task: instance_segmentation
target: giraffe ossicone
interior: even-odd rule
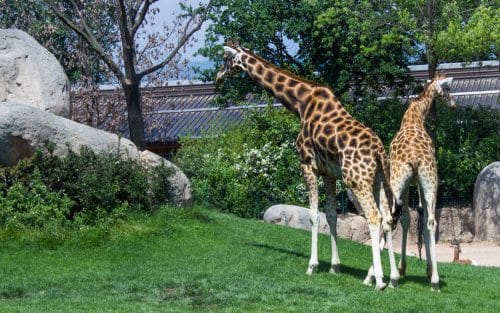
[[[324,176],[326,184],[327,196],[326,211],[330,228],[332,252],[331,259],[331,272],[338,273],[340,268],[340,260],[337,249],[337,235],[336,231],[337,215],[335,205],[336,181],[341,178],[347,187],[351,189],[362,209],[362,213],[368,221],[372,243],[373,266],[369,283],[375,278],[377,291],[386,288],[383,277],[380,254],[380,226],[390,224],[393,219],[392,212],[393,196],[389,182],[389,163],[382,142],[374,132],[352,117],[344,108],[331,89],[299,77],[274,65],[232,41],[228,41],[224,49],[223,63],[217,75],[217,81],[239,69],[243,70],[256,82],[276,98],[301,121],[301,129],[295,144],[299,153],[302,173],[306,182],[309,195],[310,216],[312,224],[311,255],[306,273],[311,275],[318,266],[318,176]],[[391,266],[391,281],[400,277],[395,264],[391,240],[387,240]],[[384,227],[384,233],[391,238],[392,227]]]

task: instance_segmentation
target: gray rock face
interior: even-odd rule
[[[265,222],[287,226],[310,231],[311,227],[309,209],[303,207],[292,205],[279,204],[270,207],[266,211],[263,218]],[[361,216],[354,214],[349,213],[345,214],[339,214],[337,220],[337,233],[339,237],[345,238],[360,242],[367,242],[370,238],[366,220]],[[324,234],[330,234],[330,230],[324,212],[319,213],[320,219],[318,232]]]
[[[474,228],[472,218],[472,209],[467,207],[459,208],[453,207],[451,208],[440,208],[436,210],[436,216],[439,220],[437,239],[446,242],[456,238],[462,242],[471,242],[474,237]],[[311,224],[309,214],[309,209],[299,206],[278,204],[271,207],[266,210],[263,218],[265,222],[277,224],[311,231]],[[337,221],[337,233],[339,237],[363,243],[370,243],[370,236],[367,222],[365,218],[360,215],[349,213],[338,214]],[[416,244],[418,240],[418,234],[417,230],[418,220],[418,212],[414,209],[410,209],[410,216],[411,220],[410,227],[408,234],[408,244]],[[393,233],[393,240],[395,248],[401,246],[402,230],[399,222]],[[320,212],[320,217],[319,232],[325,234],[330,234],[329,227],[324,213]]]
[[[309,209],[302,207],[293,205],[280,204],[269,207],[265,212],[263,217],[264,221],[270,223],[277,224],[310,231],[311,229],[311,225]],[[320,213],[320,223],[319,232],[323,233],[329,233],[329,230],[324,213]],[[325,224],[327,228],[325,232]]]
[[[191,204],[193,199],[191,187],[189,180],[185,174],[175,165],[167,160],[156,154],[150,151],[147,150],[140,152],[139,158],[142,164],[147,168],[163,165],[170,167],[174,169],[174,173],[169,179],[170,183],[176,191],[176,197],[175,202],[183,205],[187,205]]]
[[[482,240],[495,241],[500,240],[500,162],[498,161],[489,165],[481,171],[476,180],[474,190],[473,201],[473,205],[475,232],[475,240]]]
[[[12,29],[0,29],[0,107],[6,102],[14,101],[62,116],[66,117],[70,117],[69,84],[68,79],[62,67],[54,56],[29,35],[23,31]]]
[[[117,151],[125,158],[140,161],[146,166],[154,166],[162,163],[174,168],[175,174],[170,177],[170,182],[177,190],[177,202],[182,204],[189,203],[192,199],[190,184],[187,178],[182,171],[170,162],[151,152],[140,152],[134,144],[129,140],[107,132],[99,130],[47,112],[37,108],[14,102],[6,101],[0,105],[0,154],[0,165],[14,166],[20,159],[31,156],[39,148],[43,148],[48,142],[55,144],[54,155],[64,155],[69,150],[78,153],[83,145],[97,153],[107,151]]]

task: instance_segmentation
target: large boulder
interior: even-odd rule
[[[462,242],[471,242],[473,239],[473,234],[474,230],[473,225],[471,208],[465,207],[461,208],[453,207],[448,208],[440,208],[436,209],[436,216],[439,220],[437,239],[441,241],[450,241],[454,239],[458,239]],[[311,231],[311,226],[309,209],[300,206],[279,204],[270,207],[265,212],[263,218],[265,222]],[[351,213],[340,213],[337,219],[337,233],[339,237],[363,243],[370,243],[370,236],[367,221],[363,216]],[[410,217],[411,221],[408,236],[408,244],[416,244],[418,240],[418,233],[417,229],[418,221],[418,212],[414,209],[410,209]],[[330,234],[329,227],[324,213],[320,212],[319,233]],[[400,246],[402,238],[402,230],[399,222],[393,232],[393,241],[395,246]]]
[[[36,150],[45,147],[49,142],[55,145],[54,155],[65,155],[69,150],[78,153],[84,145],[95,152],[115,151],[120,153],[125,158],[140,161],[146,166],[154,166],[162,163],[174,169],[175,173],[170,178],[170,183],[177,189],[176,200],[180,204],[190,203],[192,196],[189,181],[182,171],[170,162],[151,152],[142,152],[129,140],[108,132],[102,131],[47,112],[43,110],[16,102],[7,101],[0,105],[0,155],[0,165],[11,166],[16,164],[20,159],[32,156]]]
[[[70,113],[69,81],[62,67],[54,56],[29,35],[23,31],[12,29],[0,29],[0,107],[6,102],[10,102],[14,101],[62,116],[69,117]]]
[[[294,228],[302,229],[310,231],[311,229],[311,223],[309,209],[299,206],[282,204],[278,204],[270,207],[265,212],[263,218],[265,222],[287,226]],[[320,223],[318,231],[325,234],[329,233],[329,227],[326,221],[325,213],[320,212]]]
[[[473,205],[475,232],[475,240],[481,240],[496,241],[500,240],[500,162],[498,161],[489,165],[481,171],[476,180],[474,189],[473,200]]]
[[[308,208],[292,205],[279,204],[270,207],[265,212],[263,218],[265,222],[311,231],[310,213]],[[364,243],[370,241],[369,232],[366,220],[362,216],[350,213],[338,214],[337,223],[337,235],[340,237]],[[319,223],[318,232],[324,234],[330,234],[330,229],[326,219],[325,213],[319,211]]]

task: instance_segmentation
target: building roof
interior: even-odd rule
[[[167,143],[176,142],[180,137],[185,136],[200,137],[212,129],[226,129],[231,126],[242,121],[247,111],[264,108],[269,105],[265,101],[252,97],[248,98],[244,106],[230,105],[224,108],[219,108],[213,104],[216,94],[215,84],[206,84],[178,85],[154,88],[146,88],[142,90],[143,94],[150,99],[153,99],[154,106],[144,114],[144,118],[146,126],[146,142],[151,143]],[[478,63],[464,67],[458,63],[446,64],[439,69],[454,79],[451,86],[451,92],[459,106],[465,106],[474,108],[485,107],[500,110],[499,97],[500,92],[499,67],[499,61],[482,62],[483,67],[477,67]],[[426,79],[428,74],[425,66],[410,67],[410,75],[417,79]],[[123,99],[119,90],[101,90],[99,93],[100,97],[117,97]],[[125,122],[117,129],[123,136],[128,136],[128,130]],[[389,97],[388,91],[379,96],[379,100],[383,100]],[[78,112],[78,104],[74,103],[74,107]],[[74,97],[73,102],[77,101],[78,97]],[[273,105],[280,107],[279,103]],[[409,98],[417,95],[410,95]]]

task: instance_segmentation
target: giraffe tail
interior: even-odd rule
[[[398,220],[402,214],[403,202],[401,199],[396,199],[390,184],[390,165],[388,160],[384,152],[379,154],[379,161],[381,165],[384,176],[383,183],[387,199],[394,199],[394,202],[389,200],[389,205],[391,209],[391,213],[393,218],[393,228],[395,228]],[[394,210],[392,210],[392,203],[394,203]]]

